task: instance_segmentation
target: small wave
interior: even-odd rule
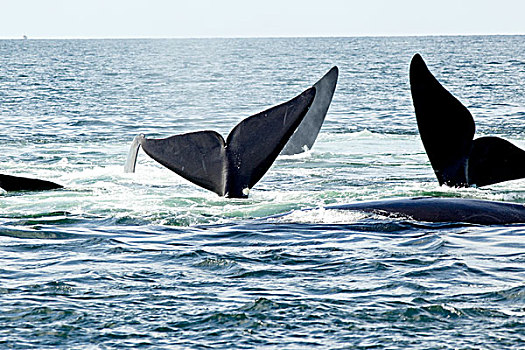
[[[74,237],[74,235],[70,233],[62,232],[56,230],[52,228],[46,229],[28,229],[14,228],[0,227],[0,236],[25,239],[68,239]]]

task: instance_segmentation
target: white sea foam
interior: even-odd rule
[[[308,223],[313,224],[345,224],[354,223],[372,216],[372,214],[368,214],[363,212],[346,210],[328,209],[321,207],[320,208],[305,210],[294,210],[287,214],[277,218],[271,219],[272,220],[278,222]]]

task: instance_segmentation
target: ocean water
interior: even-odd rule
[[[366,200],[423,195],[489,199],[525,203],[525,179],[474,189],[452,189],[439,187],[419,139],[409,90],[408,67],[412,56],[419,51],[437,78],[470,109],[477,123],[477,136],[497,135],[525,148],[525,36],[465,36],[447,37],[133,40],[0,40],[0,173],[49,179],[65,186],[62,190],[28,193],[0,193],[0,349],[107,349],[120,348],[211,349],[254,348],[277,349],[515,349],[525,347],[525,225],[481,226],[456,223],[431,224],[412,220],[326,210],[322,206]],[[205,129],[216,130],[225,136],[242,119],[295,96],[315,82],[335,64],[341,69],[338,87],[315,148],[303,155],[280,157],[245,200],[221,198],[186,181],[140,153],[136,174],[124,174],[123,167],[132,138],[140,133],[156,138]],[[293,210],[293,214],[281,220],[265,217]],[[296,209],[320,207],[305,213]]]

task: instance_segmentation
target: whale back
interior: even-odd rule
[[[345,205],[327,207],[331,209],[346,210],[354,210],[373,213],[407,217],[416,221],[435,222],[468,223],[486,225],[496,225],[518,223],[525,223],[525,206],[520,204],[473,199],[451,198],[419,197],[413,198],[393,199],[376,201],[358,202]]]

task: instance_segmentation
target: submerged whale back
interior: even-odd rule
[[[520,223],[525,223],[525,206],[520,204],[473,199],[420,197],[420,198],[397,199],[363,202],[358,202],[345,205],[327,207],[330,209],[347,210],[354,210],[374,213],[405,216],[418,221],[435,222],[452,222],[478,224],[486,225]]]

